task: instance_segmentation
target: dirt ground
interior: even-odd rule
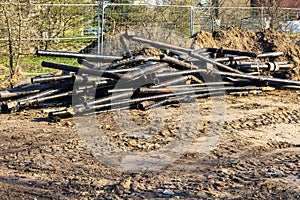
[[[49,122],[42,110],[28,110],[17,113],[5,114],[0,115],[1,124],[0,129],[0,193],[1,199],[143,199],[161,199],[165,198],[178,199],[300,199],[300,116],[299,107],[300,93],[296,91],[272,91],[242,96],[228,95],[226,99],[226,112],[225,121],[219,130],[222,133],[213,149],[206,154],[186,152],[174,162],[160,170],[156,171],[147,170],[140,172],[121,172],[100,162],[87,147],[83,138],[78,134],[75,119],[65,119],[59,123]],[[98,114],[100,129],[108,130],[107,134],[113,134],[112,142],[130,149],[137,147],[141,139],[133,137],[128,137],[118,130],[118,126],[109,113]],[[193,131],[201,137],[210,127],[214,125],[209,117],[211,104],[209,99],[198,99],[200,120],[198,125],[198,129]],[[143,145],[156,144],[146,149],[135,148],[135,150],[152,152],[160,148],[166,138],[173,137],[172,134],[159,134],[153,131],[153,136]],[[147,115],[147,111],[132,111],[132,117],[137,124],[151,123],[151,119]],[[170,113],[176,112],[180,108],[172,107],[164,107]],[[160,137],[162,140],[154,140]]]
[[[63,120],[59,123],[54,123],[47,120],[47,114],[40,109],[0,115],[0,199],[163,199],[167,198],[172,199],[300,199],[300,114],[299,109],[300,91],[286,90],[284,91],[270,91],[256,94],[240,95],[227,95],[224,104],[223,121],[215,121],[217,114],[213,114],[214,98],[200,99],[196,102],[197,109],[192,109],[193,113],[187,113],[182,136],[188,135],[192,139],[190,149],[181,152],[181,156],[159,170],[152,171],[151,168],[137,171],[133,170],[122,171],[117,167],[112,167],[96,150],[102,147],[97,137],[99,132],[107,137],[112,147],[120,149],[124,152],[139,152],[145,156],[154,152],[158,152],[178,137],[178,116],[182,116],[183,106],[165,106],[157,110],[142,111],[118,112],[122,119],[118,121],[114,113],[108,112],[97,115],[97,124],[84,117]],[[197,44],[204,47],[224,47],[258,52],[271,51],[284,51],[283,60],[288,60],[298,65],[300,49],[291,40],[269,30],[259,33],[249,32],[245,33],[233,28],[218,32],[212,36],[202,32],[195,35]],[[210,147],[195,145],[204,143],[210,133],[218,137]],[[82,118],[87,120],[86,128],[82,128],[81,120]],[[146,130],[149,125],[148,134],[138,133]],[[132,122],[138,127],[129,129]],[[161,130],[156,124],[163,125]],[[198,116],[197,122],[193,121]],[[87,133],[81,133],[82,129]]]

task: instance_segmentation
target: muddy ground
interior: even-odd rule
[[[219,139],[212,149],[206,154],[192,151],[185,152],[174,162],[157,171],[146,170],[135,172],[122,172],[101,163],[88,147],[84,138],[78,134],[76,125],[77,121],[73,119],[65,119],[59,123],[48,122],[45,114],[40,109],[0,115],[0,193],[1,199],[114,199],[161,199],[165,198],[180,199],[300,199],[300,116],[299,107],[300,93],[296,91],[269,91],[263,93],[238,96],[230,95],[226,96],[226,111],[225,122],[218,127]],[[165,126],[163,131],[159,132],[152,131],[147,139],[128,136],[120,129],[120,125],[115,122],[109,113],[102,113],[97,116],[99,121],[99,129],[106,130],[105,134],[111,134],[111,142],[116,145],[132,151],[150,152],[158,150],[164,145],[164,141],[176,137],[171,126]],[[200,99],[197,103],[201,117],[197,128],[192,131],[195,135],[194,142],[205,135],[211,126],[215,126],[210,117],[211,113],[211,99]],[[146,111],[130,111],[135,123],[140,125],[152,123]],[[180,108],[172,106],[163,108],[169,113],[176,113]]]

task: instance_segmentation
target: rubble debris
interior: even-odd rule
[[[126,48],[126,53],[124,57],[63,52],[47,51],[37,51],[38,55],[61,56],[72,58],[77,58],[82,67],[70,66],[43,61],[41,66],[62,70],[65,74],[57,75],[32,77],[30,85],[8,90],[0,91],[1,112],[8,112],[17,111],[27,108],[68,106],[64,109],[52,110],[48,115],[51,120],[58,122],[63,118],[101,112],[118,109],[134,109],[147,110],[159,106],[174,104],[194,102],[196,99],[227,94],[248,93],[256,93],[278,89],[299,89],[300,81],[278,78],[275,73],[288,74],[295,66],[287,60],[274,62],[264,60],[268,58],[275,58],[284,53],[275,51],[258,53],[241,49],[229,49],[212,47],[195,50],[146,39],[127,33],[122,38],[122,43]],[[126,44],[126,40],[131,40],[144,44],[150,45],[149,51],[142,49],[143,54],[132,52]],[[104,60],[115,60],[111,63],[98,68],[98,64]],[[148,53],[155,50],[155,54]]]

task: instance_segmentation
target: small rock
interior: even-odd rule
[[[284,172],[280,170],[271,170],[267,173],[272,176],[273,174],[273,176],[277,176],[284,175]]]
[[[89,192],[85,191],[86,192],[82,192],[81,195],[82,196],[88,196],[89,194]]]
[[[111,130],[111,126],[109,125],[105,125],[105,129],[107,130]]]
[[[225,187],[226,182],[225,184],[225,182],[218,181],[214,183],[214,187],[218,188],[223,187]]]
[[[175,193],[171,190],[166,189],[166,190],[163,191],[163,194],[168,195],[175,195]]]
[[[66,121],[65,124],[66,127],[68,127],[72,126],[72,123],[70,121]]]
[[[130,190],[131,186],[131,177],[130,177],[126,179],[121,182],[120,185],[122,188],[126,190]]]

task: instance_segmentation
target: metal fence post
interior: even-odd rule
[[[97,12],[98,16],[98,25],[97,40],[98,40],[97,47],[97,53],[99,54],[101,53],[100,46],[100,30],[101,32],[100,17],[101,7],[100,0],[97,0],[98,4],[98,8]]]
[[[190,9],[190,35],[191,37],[194,33],[194,21],[195,13],[194,6],[191,6]]]
[[[261,7],[261,27],[263,31],[264,28],[264,7]]]
[[[104,42],[104,31],[105,15],[105,9],[107,5],[107,2],[103,0],[102,5],[102,16],[101,21],[102,19],[101,34],[101,52],[99,53],[103,54]]]

